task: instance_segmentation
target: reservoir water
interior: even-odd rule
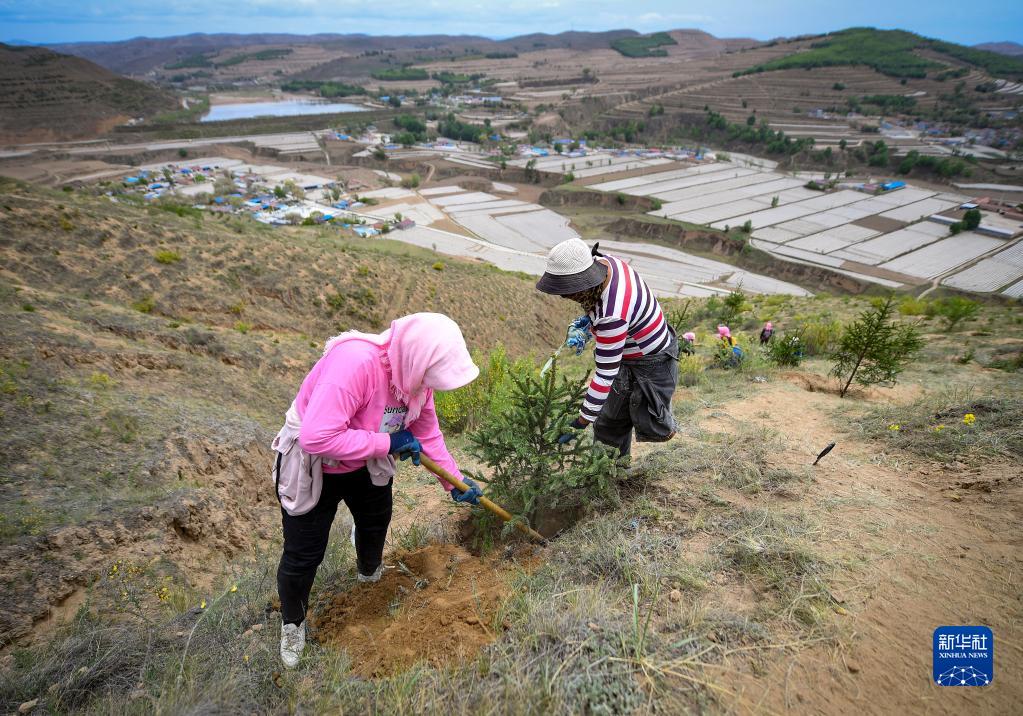
[[[307,100],[286,100],[280,101],[253,102],[213,105],[208,113],[201,118],[201,122],[211,122],[269,116],[292,116],[367,111],[366,107],[350,103]]]

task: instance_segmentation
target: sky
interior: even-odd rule
[[[1023,43],[1023,3],[1018,0],[805,0],[602,0],[384,0],[378,3],[357,0],[0,0],[0,39],[43,43],[120,40],[139,36],[160,37],[201,32],[366,33],[376,35],[432,34],[473,34],[499,38],[535,32],[588,31],[628,28],[643,32],[695,27],[720,37],[751,37],[760,40],[860,26],[907,29],[928,36],[968,44],[1007,40]]]

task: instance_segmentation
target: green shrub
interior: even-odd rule
[[[160,250],[154,256],[155,262],[162,264],[172,264],[181,260],[181,255],[175,251],[171,250]]]
[[[954,331],[960,323],[975,318],[980,310],[980,304],[972,300],[957,296],[951,296],[937,301],[934,305],[934,313],[944,319],[948,331]]]
[[[444,263],[440,261],[438,261],[433,264],[432,265],[432,269],[438,271],[443,271],[445,267]]]
[[[488,354],[476,352],[473,357],[481,372],[475,381],[454,391],[438,392],[434,397],[437,415],[443,430],[457,432],[476,428],[490,412],[501,411],[507,408],[509,380],[511,375],[525,373],[534,368],[529,360],[522,359],[510,362],[503,346],[499,345]]]
[[[721,312],[719,315],[720,320],[727,325],[733,322],[743,313],[753,308],[747,301],[747,295],[740,289],[735,289],[724,298],[721,305]]]
[[[804,355],[803,343],[799,334],[788,334],[776,337],[767,344],[767,353],[770,360],[778,366],[791,367],[798,367]]]
[[[138,300],[132,304],[132,308],[137,311],[148,314],[154,310],[155,306],[155,300],[151,295]]]
[[[840,321],[820,318],[801,322],[797,322],[798,330],[803,346],[804,357],[810,357],[828,355],[838,346],[842,333],[842,325]]]
[[[678,362],[679,378],[679,384],[686,387],[692,387],[700,383],[704,373],[705,368],[703,359],[695,355],[681,355]]]
[[[915,316],[926,315],[932,315],[931,310],[931,304],[925,299],[908,296],[903,298],[899,305],[899,313],[903,315]]]
[[[238,332],[243,334],[247,334],[252,328],[252,324],[242,321],[237,321],[234,325],[234,329]]]

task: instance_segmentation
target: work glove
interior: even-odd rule
[[[397,454],[402,461],[411,458],[414,465],[420,466],[421,443],[407,430],[402,430],[390,434],[390,447],[389,452],[392,454]]]
[[[482,490],[475,481],[470,478],[463,478],[463,482],[470,488],[467,491],[463,492],[454,487],[450,492],[451,496],[454,501],[460,503],[466,503],[479,506],[479,499],[483,494]]]
[[[582,420],[582,418],[577,418],[570,423],[571,431],[564,433],[557,439],[558,444],[563,445],[567,444],[577,438],[580,431],[586,427],[587,423]]]
[[[576,355],[581,354],[590,338],[591,338],[590,327],[592,323],[589,316],[585,315],[574,320],[570,325],[567,332],[566,345],[575,349]]]

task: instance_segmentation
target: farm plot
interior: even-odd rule
[[[449,206],[449,212],[456,215],[463,212],[480,212],[487,213],[491,210],[510,208],[518,208],[519,210],[530,205],[526,202],[513,200],[495,198],[494,200],[469,203],[467,204],[461,203]]]
[[[561,241],[578,236],[566,217],[536,204],[496,197],[486,192],[430,192],[426,190],[420,194],[432,211],[445,215],[472,233],[472,237],[434,230],[424,233],[425,227],[390,233],[391,238],[427,246],[436,245],[441,252],[484,258],[503,268],[542,273],[546,255],[550,248]],[[681,251],[657,245],[629,242],[602,241],[602,248],[634,264],[657,295],[707,296],[726,293],[737,285],[754,292],[808,295],[805,290],[796,285],[740,270],[728,264],[690,255]],[[400,209],[416,209],[410,202],[399,204]]]
[[[584,158],[581,164],[578,159],[572,160],[568,167],[568,171],[571,171],[576,178],[584,178],[606,174],[623,172],[675,163],[672,159],[662,157],[658,158],[636,158],[631,161],[615,165],[595,165],[591,166],[591,162]]]
[[[728,182],[721,182],[692,188],[693,194],[685,198],[663,204],[660,209],[650,213],[660,215],[677,216],[683,220],[697,222],[688,212],[698,212],[714,207],[740,202],[760,196],[767,197],[764,201],[751,205],[751,209],[744,209],[731,213],[724,213],[722,217],[734,216],[745,211],[754,211],[761,208],[769,207],[773,196],[778,196],[781,202],[781,193],[787,190],[796,188],[799,184],[799,180],[786,179],[744,186],[740,186],[704,193],[698,192]]]
[[[788,243],[787,246],[819,253],[828,253],[877,236],[879,232],[849,224],[844,224]]]
[[[1023,243],[1017,243],[990,257],[983,259],[973,266],[942,280],[942,284],[966,290],[985,292],[994,291],[1023,277]]]
[[[957,206],[956,202],[944,201],[933,198],[929,198],[918,202],[896,208],[880,214],[881,217],[899,221],[912,222],[925,218],[931,215]]]
[[[673,164],[673,160],[662,157],[642,157],[634,155],[626,155],[616,156],[609,153],[597,152],[583,156],[575,157],[559,155],[536,159],[533,166],[537,171],[557,173],[573,172],[576,176],[583,177],[628,171],[642,168]],[[521,158],[508,163],[514,166],[524,167],[532,160]]]
[[[978,257],[994,249],[1004,245],[1003,241],[970,232],[965,232],[956,236],[946,238],[881,265],[882,268],[912,276],[923,278],[934,278],[960,265]]]
[[[860,192],[848,190],[844,190],[832,193],[820,195],[813,198],[736,217],[732,224],[740,224],[750,221],[755,229],[781,223],[808,216],[815,213],[828,210],[859,201],[864,200],[864,195]],[[719,222],[713,228],[724,228],[724,224]]]
[[[468,192],[466,193],[445,195],[435,198],[431,197],[431,202],[442,207],[453,207],[458,205],[480,203],[500,200],[500,198],[491,194],[483,192]]]
[[[421,196],[438,196],[447,194],[460,193],[465,191],[461,186],[442,186],[440,187],[436,187],[418,190]]]
[[[839,251],[835,251],[834,255],[853,261],[873,265],[888,261],[932,243],[948,235],[948,227],[932,222],[921,222],[902,229],[851,245]]]
[[[769,181],[772,177],[765,177],[754,170],[739,168],[734,168],[727,171],[721,171],[645,184],[624,190],[623,193],[639,196],[652,196],[668,201],[692,195],[692,192],[711,193],[724,189]]]
[[[1023,298],[1023,279],[1004,290],[1001,294],[1015,298]]]
[[[686,177],[691,177],[723,171],[736,169],[735,165],[724,163],[709,164],[690,166],[685,168],[659,172],[634,177],[595,184],[588,188],[605,192],[618,191],[647,184],[659,182]]]

